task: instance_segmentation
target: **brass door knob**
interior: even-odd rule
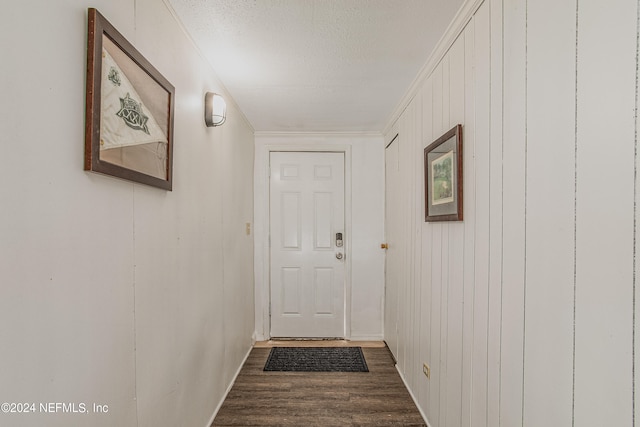
[[[386,243],[382,243],[380,247],[382,248],[380,249],[388,249],[388,244]]]

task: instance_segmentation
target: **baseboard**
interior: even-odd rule
[[[253,348],[255,340],[249,349],[249,350],[246,354],[243,360],[238,369],[234,375],[228,387],[219,403],[215,409],[211,417],[205,427],[209,427],[212,425],[215,418],[221,407],[226,399],[227,396],[231,390],[238,376],[250,354]]]
[[[391,349],[386,341],[384,341],[385,345],[389,351],[389,353],[391,357],[393,360],[393,362],[397,369],[397,360],[395,356],[391,350]],[[401,376],[402,378],[402,375]]]
[[[383,337],[384,338],[382,334],[374,334],[370,335],[353,335],[349,337],[350,342],[351,341],[383,341]]]
[[[405,379],[402,373],[398,368],[398,366],[396,363],[396,369],[400,376],[405,386],[418,410],[427,426],[427,427],[431,427],[431,425],[426,415],[420,406],[417,400]]]

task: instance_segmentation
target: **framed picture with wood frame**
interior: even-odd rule
[[[168,190],[172,190],[173,160],[173,127],[175,87],[165,78],[93,7],[88,12],[88,38],[86,94],[85,153],[84,169]]]
[[[458,124],[424,149],[425,208],[425,222],[440,221],[463,221],[463,150],[462,125]]]

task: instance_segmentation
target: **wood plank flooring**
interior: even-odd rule
[[[426,425],[396,370],[389,350],[379,345],[363,346],[363,351],[370,373],[332,373],[264,372],[263,368],[270,350],[270,345],[254,347],[211,426],[422,426]],[[286,342],[277,345],[291,345]]]

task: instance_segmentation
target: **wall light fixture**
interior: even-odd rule
[[[226,120],[226,104],[223,97],[221,95],[210,92],[205,93],[205,122],[207,127],[213,127],[222,125]]]

